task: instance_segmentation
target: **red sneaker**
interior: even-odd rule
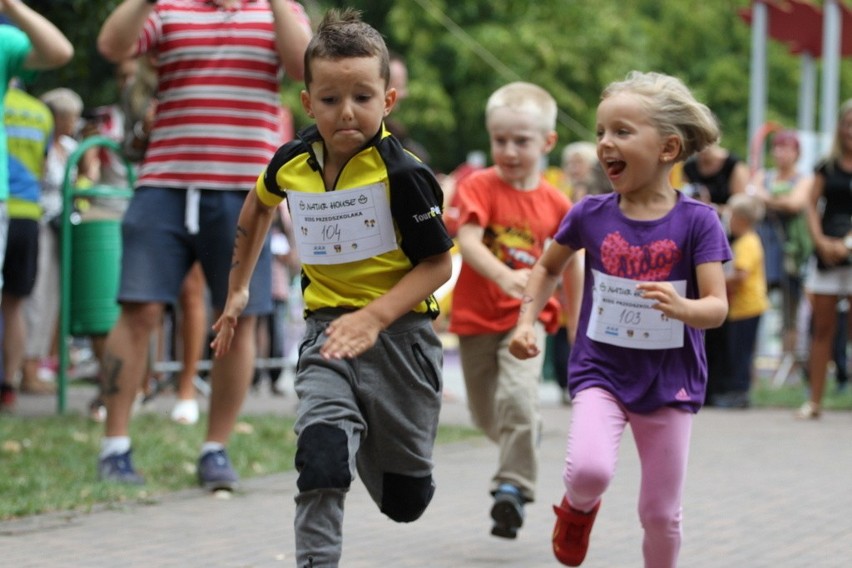
[[[598,511],[600,507],[600,500],[592,510],[586,513],[577,510],[570,506],[567,497],[563,497],[561,506],[552,506],[557,517],[552,538],[554,554],[559,562],[565,565],[574,567],[580,566],[585,558],[588,549],[590,534]]]

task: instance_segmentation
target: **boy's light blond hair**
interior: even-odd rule
[[[765,208],[762,202],[756,197],[743,193],[736,193],[728,199],[727,204],[732,214],[736,214],[748,220],[753,225],[757,223],[763,219],[765,212]]]
[[[81,116],[84,106],[82,99],[75,91],[67,88],[56,88],[43,93],[40,98],[55,114],[65,116]]]
[[[531,83],[518,81],[507,84],[496,90],[488,99],[485,111],[487,123],[493,111],[498,108],[504,108],[525,113],[534,117],[545,132],[555,131],[558,110],[556,101],[546,90],[539,86]]]
[[[575,155],[579,156],[591,167],[598,163],[597,151],[595,143],[584,141],[579,141],[568,144],[564,147],[561,158],[563,168],[566,167],[571,157]]]

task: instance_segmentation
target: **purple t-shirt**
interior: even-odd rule
[[[584,289],[576,341],[571,351],[569,366],[569,388],[572,396],[588,387],[599,387],[610,391],[631,412],[648,413],[664,406],[675,406],[697,413],[705,398],[707,371],[703,331],[684,325],[683,347],[651,350],[617,346],[590,339],[587,335],[592,305],[593,270],[612,276],[644,281],[685,281],[687,298],[698,298],[696,265],[709,262],[725,262],[733,257],[717,213],[709,206],[678,192],[678,199],[674,208],[662,218],[648,221],[628,219],[619,210],[619,195],[615,193],[586,197],[574,206],[562,222],[555,236],[556,241],[575,250],[585,249]]]

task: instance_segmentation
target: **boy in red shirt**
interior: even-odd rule
[[[491,483],[493,535],[512,540],[523,523],[524,504],[534,500],[537,475],[537,441],[539,430],[538,389],[542,368],[542,356],[522,361],[511,356],[507,348],[518,317],[522,293],[531,269],[571,206],[570,199],[542,178],[542,166],[556,142],[556,101],[543,89],[530,83],[516,82],[504,86],[493,93],[486,104],[486,121],[494,165],[469,175],[459,186],[459,219],[458,242],[464,262],[453,295],[450,331],[459,335],[459,348],[469,407],[474,423],[499,446],[498,466]],[[546,332],[553,333],[558,325],[559,304],[553,297],[540,316],[542,351]]]

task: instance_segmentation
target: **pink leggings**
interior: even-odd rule
[[[568,437],[566,464],[563,475],[568,499],[574,508],[584,511],[591,510],[600,499],[614,476],[619,447],[626,424],[630,423],[641,464],[641,481],[638,510],[640,521],[644,529],[643,551],[645,566],[656,568],[676,567],[681,541],[682,500],[693,414],[686,411],[665,407],[649,414],[638,414],[627,411],[609,392],[599,388],[588,388],[574,396],[571,425]]]

